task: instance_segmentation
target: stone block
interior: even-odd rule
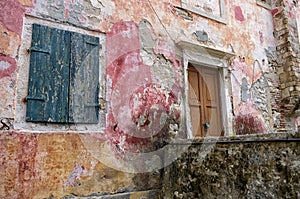
[[[291,71],[298,71],[299,69],[299,68],[298,64],[293,65],[291,67]]]
[[[286,85],[287,87],[291,87],[295,85],[297,83],[294,81],[293,81],[286,83]]]
[[[287,52],[283,54],[283,58],[285,59],[291,56],[293,54],[291,52]]]
[[[279,75],[280,80],[283,81],[287,80],[289,76],[289,74],[287,73],[283,73]]]
[[[288,24],[289,20],[288,18],[284,18],[283,20],[283,24],[286,24],[284,25]]]
[[[276,46],[276,50],[279,51],[283,49],[288,49],[288,44],[284,43],[285,44],[279,45]],[[278,53],[278,52],[277,51],[277,53]]]
[[[290,92],[293,91],[294,91],[295,87],[294,89],[294,86],[290,86],[288,87]]]
[[[276,31],[274,34],[275,37],[278,37],[285,34],[288,34],[289,30],[288,32],[288,29],[281,29],[283,30]]]
[[[299,96],[300,94],[300,92],[296,90],[297,91],[292,91],[291,94],[291,96]]]
[[[285,98],[290,97],[290,93],[289,88],[285,88],[282,92],[282,98]]]
[[[277,46],[280,45],[286,45],[287,41],[284,39],[280,39],[278,40],[277,41]]]
[[[289,76],[291,77],[295,76],[295,71],[289,71]]]
[[[278,52],[279,54],[283,54],[287,52],[289,50],[285,47],[283,48],[281,48]]]
[[[277,73],[280,74],[284,73],[283,67],[282,66],[278,66],[280,67],[277,67]]]

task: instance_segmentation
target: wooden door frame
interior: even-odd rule
[[[186,120],[187,126],[187,131],[189,139],[194,137],[192,130],[192,127],[190,113],[190,109],[188,101],[188,92],[189,94],[188,87],[188,65],[191,64],[197,67],[213,68],[214,69],[218,70],[218,79],[220,95],[219,96],[221,120],[221,124],[224,134],[226,135],[229,133],[227,132],[226,131],[226,124],[229,125],[229,123],[226,116],[226,104],[224,103],[225,97],[226,97],[224,92],[225,90],[224,85],[221,84],[222,81],[223,83],[224,72],[224,68],[222,67],[217,67],[213,65],[209,65],[195,62],[196,61],[189,60],[187,63],[187,65],[184,71],[185,71],[186,75],[185,75],[187,79],[185,89],[186,87],[186,91],[187,91],[185,96],[186,98],[186,114],[187,122]]]
[[[189,63],[194,65],[201,66],[218,69],[219,75],[220,101],[221,117],[224,135],[232,135],[232,124],[231,122],[233,117],[230,97],[231,95],[231,82],[227,79],[228,73],[228,63],[230,59],[234,56],[234,54],[204,46],[191,43],[187,42],[179,42],[178,45],[182,50],[182,57],[184,70],[184,83],[185,89],[184,98],[184,102],[182,118],[184,118],[182,122],[185,124],[187,134],[187,138],[193,138],[192,128],[191,124],[190,111],[188,101],[188,71],[187,71]]]
[[[201,65],[196,65],[189,62],[187,72],[188,71],[188,79],[189,83],[192,79],[191,80],[189,76],[191,73],[189,72],[196,72],[198,77],[197,79],[198,83],[199,101],[196,103],[191,104],[189,100],[189,107],[191,110],[191,106],[199,105],[201,108],[200,107],[199,118],[200,116],[199,124],[200,126],[197,125],[198,128],[201,128],[200,133],[201,131],[200,136],[202,137],[206,137],[208,132],[204,132],[207,131],[212,127],[208,128],[205,128],[204,125],[205,122],[213,123],[217,122],[220,126],[221,127],[218,132],[214,132],[213,134],[217,133],[219,137],[224,135],[224,130],[223,132],[224,127],[222,119],[221,100],[220,93],[221,93],[220,88],[220,76],[218,68],[209,67]],[[218,119],[213,122],[210,120],[214,118],[207,118],[208,114],[208,109],[207,105],[211,108],[213,107],[217,109],[217,111]],[[206,79],[207,75],[211,75],[215,76],[214,80],[217,88],[213,88],[209,87],[205,79]],[[215,103],[212,103],[206,104],[207,102],[207,92],[211,93],[209,95],[215,92],[217,100]],[[190,84],[187,88],[189,89],[191,88]],[[188,94],[191,94],[190,90],[188,90]],[[190,95],[186,97],[190,100],[190,99]],[[194,137],[195,136],[195,132],[193,132]],[[211,89],[217,89],[215,90],[209,90]],[[195,128],[195,126],[191,127]],[[191,123],[193,123],[192,120]]]

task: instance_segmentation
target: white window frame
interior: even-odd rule
[[[14,129],[21,131],[37,131],[41,133],[54,132],[62,132],[99,133],[105,133],[106,124],[105,121],[105,110],[99,110],[99,119],[97,124],[70,124],[68,123],[64,124],[36,122],[26,122],[26,97],[28,94],[28,85],[30,62],[30,53],[28,53],[29,48],[30,49],[32,37],[32,24],[37,23],[46,26],[53,27],[64,30],[76,32],[89,35],[94,36],[99,38],[101,47],[99,51],[99,95],[99,99],[105,99],[105,60],[105,45],[105,34],[92,30],[87,30],[83,28],[79,27],[75,27],[71,25],[67,24],[62,24],[55,21],[47,20],[27,15],[26,15],[24,19],[23,26],[23,33],[22,38],[24,38],[21,46],[19,50],[20,55],[18,61],[18,66],[17,85],[15,101],[15,114]]]
[[[256,4],[266,9],[271,10],[272,10],[272,5],[264,2],[260,0],[256,0]]]
[[[220,15],[218,16],[205,12],[201,10],[196,7],[192,6],[189,6],[187,2],[189,0],[181,0],[182,5],[182,9],[183,8],[192,12],[213,20],[226,24],[226,19],[225,4],[224,0],[219,0],[219,2],[220,8],[219,6],[220,13],[219,13]]]

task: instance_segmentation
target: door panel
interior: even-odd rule
[[[199,106],[195,106],[191,105],[190,108],[191,119],[192,127],[193,132],[194,136],[202,136],[202,125],[201,127],[200,122],[202,118],[198,116],[201,111],[201,107]]]
[[[218,120],[219,116],[219,112],[218,107],[207,107],[206,109],[207,117],[210,118],[206,120],[209,121],[210,126],[207,129],[207,136],[220,136],[221,134],[221,129],[220,122]]]
[[[203,115],[204,117],[204,108],[202,92],[202,81],[203,81],[201,76],[197,70],[193,67],[189,67],[188,71],[189,81],[189,99],[190,112],[192,127],[192,129],[194,136],[204,136],[204,126],[200,124],[202,124],[204,120]]]
[[[189,63],[188,73],[189,85],[189,98],[190,113],[193,132],[194,136],[220,136],[222,131],[221,115],[220,102],[220,95],[218,70],[210,68],[202,67],[195,67]]]
[[[206,97],[207,103],[212,104],[210,105],[216,106],[218,105],[219,93],[218,76],[218,72],[215,68],[215,70],[207,69],[202,69],[200,72],[203,77],[204,81],[207,86],[206,93]]]
[[[201,99],[200,98],[199,75],[197,72],[198,71],[191,71],[193,70],[189,71],[189,76],[192,78],[189,78],[189,95],[190,103],[192,104],[196,104],[200,103]]]

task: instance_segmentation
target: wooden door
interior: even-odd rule
[[[188,68],[189,91],[189,95],[188,99],[190,110],[191,122],[194,136],[218,136],[222,135],[221,109],[220,104],[220,98],[219,79],[218,70],[213,68],[199,67],[195,67],[190,64]]]

